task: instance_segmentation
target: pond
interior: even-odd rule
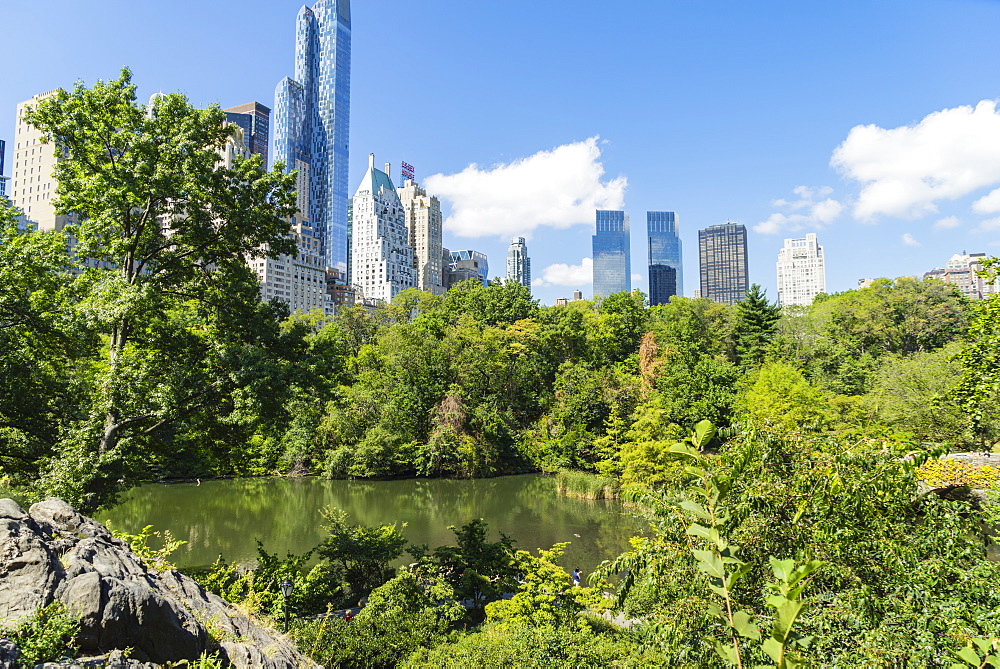
[[[642,531],[643,523],[626,512],[617,501],[572,499],[556,494],[554,478],[536,474],[473,480],[419,479],[384,481],[326,480],[312,477],[235,479],[145,485],[133,490],[119,506],[95,515],[102,522],[109,520],[114,528],[136,534],[144,525],[153,525],[154,530],[169,530],[175,538],[187,541],[171,558],[179,568],[210,566],[220,554],[232,562],[246,563],[255,559],[258,538],[270,554],[303,553],[323,540],[321,509],[329,506],[345,510],[352,521],[365,525],[406,523],[401,532],[413,543],[435,546],[455,543],[453,533],[446,528],[481,517],[489,524],[491,541],[500,530],[515,539],[515,547],[533,551],[560,542],[571,542],[561,562],[566,569],[581,568],[588,573],[604,559],[611,559],[628,548],[628,539]]]

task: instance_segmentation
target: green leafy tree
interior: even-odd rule
[[[407,542],[395,525],[384,525],[371,527],[349,523],[346,511],[327,507],[323,512],[327,535],[316,550],[317,554],[334,564],[339,569],[345,584],[352,596],[362,597],[394,576],[392,562],[402,555]]]
[[[41,463],[53,455],[62,434],[84,415],[91,392],[92,353],[97,344],[97,338],[86,317],[76,306],[81,298],[80,287],[74,280],[67,251],[67,237],[61,233],[25,230],[18,224],[17,211],[4,199],[0,198],[0,371],[5,383],[4,393],[0,393],[0,471],[13,478],[14,485],[29,487],[37,478]]]
[[[61,157],[53,174],[58,183],[54,205],[58,213],[76,212],[82,221],[73,230],[76,256],[94,261],[79,280],[88,288],[81,306],[107,341],[106,357],[96,383],[92,422],[78,430],[74,443],[51,472],[46,485],[91,507],[111,500],[118,481],[134,481],[138,448],[167,427],[189,420],[188,429],[209,427],[208,419],[223,415],[248,417],[280,403],[283,393],[281,356],[290,353],[277,328],[278,307],[259,303],[257,280],[247,265],[247,257],[295,253],[285,217],[294,213],[293,175],[283,173],[283,165],[265,173],[258,156],[234,159],[231,167],[223,167],[218,152],[235,133],[217,107],[197,111],[178,93],[159,97],[150,108],[137,103],[130,73],[126,68],[117,79],[55,92],[24,113],[24,120],[39,129]],[[75,496],[73,486],[87,481]]]
[[[989,437],[987,413],[988,407],[995,406],[1000,393],[1000,294],[995,294],[986,299],[979,300],[975,306],[975,315],[967,334],[969,342],[957,357],[964,369],[963,375],[955,391],[955,396],[963,407],[974,435],[981,446],[985,446]],[[1000,261],[994,257],[984,262],[984,275],[994,282],[1000,281]]]
[[[757,284],[753,284],[744,298],[736,303],[733,318],[733,334],[735,342],[736,361],[743,367],[753,367],[761,364],[770,349],[772,340],[777,330],[777,325],[780,315],[780,307],[767,302],[764,290]]]
[[[824,429],[833,417],[828,395],[808,382],[801,372],[785,362],[769,362],[744,379],[742,389],[735,403],[741,417],[752,424],[765,425],[786,430],[809,429],[816,431]]]

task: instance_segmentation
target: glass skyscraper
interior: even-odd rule
[[[649,305],[653,306],[667,303],[671,295],[683,295],[682,248],[675,212],[647,211],[649,293]]]
[[[528,256],[525,237],[514,237],[508,249],[507,258],[507,280],[515,282],[527,287],[531,286],[531,262]]]
[[[592,237],[593,251],[593,293],[595,297],[599,295],[605,297],[618,292],[631,290],[630,239],[629,217],[624,211],[612,210],[596,210],[596,234]]]
[[[243,130],[245,143],[252,153],[261,155],[265,170],[269,167],[269,154],[268,150],[269,138],[269,126],[271,110],[258,102],[252,102],[223,110],[226,116],[226,120],[235,124]]]
[[[723,225],[716,225],[699,231],[700,289],[701,296],[721,303],[732,304],[744,298],[749,288],[747,269],[747,232],[745,226],[729,222]]]
[[[295,66],[295,79],[286,77],[276,86],[274,117],[274,160],[283,162],[288,170],[299,169],[299,162],[308,167],[310,179],[309,198],[311,221],[322,241],[323,253],[327,266],[338,270],[346,277],[348,260],[348,159],[351,35],[350,0],[318,0],[312,8],[303,6],[297,15]]]

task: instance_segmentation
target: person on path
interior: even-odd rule
[[[581,585],[582,572],[578,567],[573,573],[572,577],[573,579],[573,587],[580,587]]]

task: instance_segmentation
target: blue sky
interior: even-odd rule
[[[645,211],[676,210],[683,240],[687,295],[697,286],[697,229],[728,220],[748,225],[751,278],[776,298],[774,261],[783,239],[815,231],[826,250],[828,290],[849,290],[862,277],[918,275],[964,250],[1000,255],[1000,192],[990,196],[1000,185],[1000,66],[995,39],[1000,32],[1000,2],[979,0],[847,2],[599,2],[431,0],[427,2],[353,1],[351,191],[365,172],[368,152],[397,169],[403,159],[442,196],[446,216],[445,245],[487,252],[493,275],[502,275],[509,236],[528,235],[537,295],[546,305],[578,288],[590,296],[589,259],[594,206],[621,205],[631,216],[633,287],[646,288]],[[54,0],[43,3],[15,1],[1,6],[0,138],[12,138],[16,103],[38,92],[114,76],[123,64],[132,67],[142,98],[157,90],[186,92],[194,104],[231,106],[255,99],[272,107],[274,85],[293,71],[295,1],[146,2]]]

